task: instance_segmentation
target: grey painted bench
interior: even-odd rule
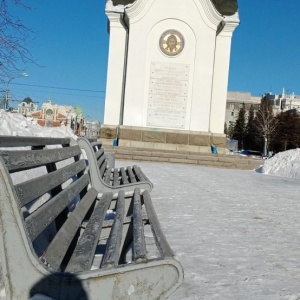
[[[118,168],[115,168],[114,165],[109,165],[109,161],[113,161],[114,160],[109,160],[102,146],[101,142],[97,141],[91,142],[85,138],[79,138],[78,143],[86,155],[87,159],[89,163],[89,172],[91,177],[91,181],[93,185],[98,191],[113,192],[117,192],[120,190],[126,191],[131,191],[135,188],[140,188],[141,190],[145,190],[152,191],[153,185],[151,182],[137,165]]]
[[[183,280],[183,269],[176,259],[161,229],[148,191],[142,191],[137,188],[130,194],[121,190],[115,195],[111,193],[100,193],[92,186],[80,148],[77,143],[67,138],[0,137],[0,258],[7,299],[27,299],[39,293],[55,299],[164,299],[176,290]]]

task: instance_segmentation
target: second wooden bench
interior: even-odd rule
[[[94,187],[99,191],[104,192],[108,191],[117,192],[120,190],[124,190],[125,192],[130,191],[135,188],[139,188],[142,190],[146,190],[151,191],[153,187],[152,183],[143,172],[140,167],[136,165],[132,166],[117,168],[113,165],[109,165],[109,160],[102,146],[102,143],[98,141],[91,142],[85,138],[79,138],[77,142],[86,155],[88,163],[89,172],[91,176],[91,180]]]

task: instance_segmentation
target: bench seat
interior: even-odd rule
[[[126,191],[131,191],[135,188],[139,188],[142,190],[146,190],[151,191],[153,187],[152,183],[143,172],[140,167],[136,165],[119,168],[115,168],[113,159],[109,159],[109,156],[105,152],[102,146],[102,143],[98,141],[91,142],[85,138],[79,138],[78,143],[81,148],[85,154],[89,163],[89,171],[91,178],[92,183],[95,188],[100,191],[108,191],[117,192],[120,190]]]
[[[77,143],[69,139],[20,137],[0,137],[0,258],[7,299],[27,299],[39,293],[55,299],[163,299],[175,291],[183,279],[182,267],[176,259],[161,229],[148,191],[135,188],[131,193],[121,190],[117,193],[107,192],[101,193],[92,186],[80,148]]]

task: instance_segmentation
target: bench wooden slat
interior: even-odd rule
[[[56,145],[69,145],[70,143],[70,138],[57,138],[41,137],[21,136],[1,136],[0,139],[0,143],[1,147],[18,147],[35,146]]]
[[[101,149],[96,151],[95,154],[95,155],[98,161],[99,157],[105,156],[104,155],[104,150],[102,147]]]
[[[118,194],[118,200],[115,218],[113,224],[107,244],[104,256],[102,262],[101,267],[104,268],[110,268],[118,265],[119,258],[120,252],[120,248],[122,240],[122,234],[124,217],[125,207],[125,195],[124,191],[121,190]]]
[[[110,181],[112,170],[111,168],[107,168],[106,171],[104,179],[104,181],[106,184],[110,184]]]
[[[105,220],[103,224],[101,233],[100,237],[101,241],[103,239],[108,239],[110,231],[111,228],[113,224],[113,220]],[[125,217],[123,222],[124,226],[129,225],[132,221],[132,216],[128,217]],[[148,225],[149,224],[149,220],[147,216],[146,215],[142,215],[142,221],[144,225]]]
[[[85,166],[84,160],[79,160],[81,161],[76,162],[72,165],[68,165],[58,170],[27,181],[20,184],[15,185],[15,189],[17,194],[20,201],[21,207],[27,204],[33,200],[41,196],[50,190],[61,184],[80,172],[84,170]]]
[[[102,164],[100,168],[100,172],[102,178],[104,174],[107,167],[107,160],[105,160]]]
[[[97,147],[95,148],[100,149],[102,147],[102,143],[98,141],[94,142],[90,142],[93,148]]]
[[[174,256],[174,254],[168,243],[164,234],[163,233],[158,220],[157,217],[156,213],[154,209],[150,195],[149,191],[144,191],[143,193],[143,197],[144,203],[149,220],[151,225],[151,229],[157,246],[163,258],[164,257],[170,257]]]
[[[106,159],[104,155],[97,161],[98,168],[100,169],[105,160]]]
[[[134,197],[133,202],[134,200],[133,213],[133,245],[134,243],[133,252],[133,258],[135,262],[143,262],[147,260],[146,253],[146,247],[144,233],[144,228],[142,212],[141,203],[140,189],[135,189],[134,192]]]
[[[118,169],[114,169],[113,176],[113,186],[115,186],[119,185],[119,174]]]
[[[34,150],[35,151],[30,150],[0,151],[0,155],[3,159],[9,171],[12,172],[19,171],[31,168],[42,166],[51,163],[64,160],[81,154],[81,150],[80,150],[79,146],[70,146],[72,147],[56,149]]]
[[[144,181],[148,180],[145,176],[143,172],[141,170],[139,166],[135,165],[133,166],[133,170],[139,182],[140,181]]]
[[[131,167],[127,167],[127,171],[129,179],[131,183],[136,183],[137,181],[135,176],[133,172]]]
[[[29,235],[32,241],[57,217],[72,200],[74,200],[77,195],[86,187],[89,182],[89,176],[90,175],[86,174],[81,177],[74,183],[70,185],[66,188],[59,194],[51,199],[25,219],[25,221]]]
[[[54,238],[51,242],[41,259],[43,261],[50,265],[53,270],[59,271],[61,264],[68,249],[76,233],[88,211],[97,197],[98,192],[93,188],[91,188],[79,203],[60,229]]]
[[[121,166],[120,171],[122,180],[122,184],[128,184],[129,182],[127,178],[126,172],[123,166],[122,168]]]
[[[100,199],[97,206],[94,211],[86,227],[84,232],[80,238],[77,246],[74,252],[66,269],[67,272],[79,272],[87,270],[91,268],[96,247],[100,236],[103,224],[109,205],[112,199],[113,195],[112,193],[105,193]]]

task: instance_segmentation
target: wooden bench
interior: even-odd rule
[[[109,160],[106,155],[102,146],[102,143],[98,141],[91,142],[85,138],[79,138],[78,141],[79,146],[81,147],[85,154],[90,165],[88,166],[92,184],[98,191],[113,192],[117,192],[120,190],[126,191],[131,191],[135,188],[140,188],[141,190],[145,190],[152,191],[153,185],[151,182],[137,165],[117,168],[113,165],[109,165]]]
[[[40,293],[54,299],[164,299],[176,290],[183,280],[183,269],[176,259],[161,229],[148,190],[142,191],[137,188],[130,194],[120,190],[115,196],[111,192],[100,193],[92,186],[80,148],[77,143],[67,138],[45,138],[0,136],[0,258],[7,299],[26,299]]]

